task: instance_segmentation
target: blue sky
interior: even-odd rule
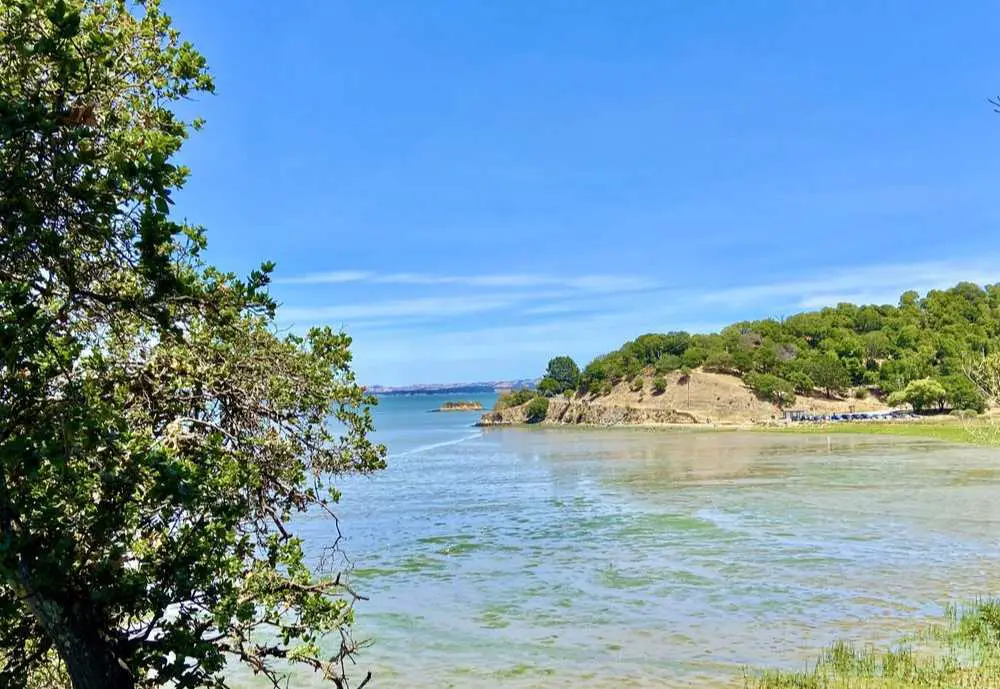
[[[217,93],[189,106],[209,122],[183,151],[194,177],[179,198],[178,213],[208,228],[211,261],[244,273],[265,258],[278,262],[276,288],[283,325],[300,329],[317,322],[345,328],[354,338],[356,369],[364,383],[398,384],[537,376],[551,355],[568,353],[582,362],[646,331],[715,329],[734,320],[783,315],[844,300],[894,303],[901,291],[1000,280],[1000,120],[986,100],[1000,92],[1000,2],[750,0],[742,2],[433,1],[236,3],[177,0],[164,4],[184,34],[206,54],[217,80]]]

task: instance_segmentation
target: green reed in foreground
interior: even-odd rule
[[[990,599],[950,610],[947,625],[926,629],[920,636],[920,650],[905,646],[889,650],[880,650],[869,647],[859,649],[842,642],[836,643],[823,653],[813,669],[803,672],[765,671],[748,673],[745,680],[745,689],[883,689],[944,688],[982,689],[1000,687],[1000,600]]]

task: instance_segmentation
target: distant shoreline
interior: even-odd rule
[[[366,391],[377,396],[443,395],[474,394],[483,394],[496,395],[507,391],[521,389],[533,389],[538,381],[531,379],[517,379],[519,380],[447,384],[422,384],[406,386],[388,386],[374,385],[365,387]]]

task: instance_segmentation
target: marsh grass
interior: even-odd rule
[[[933,688],[991,689],[1000,688],[1000,600],[985,599],[968,605],[949,609],[946,624],[926,628],[908,642],[890,650],[880,650],[870,646],[859,648],[843,642],[837,642],[823,652],[814,667],[802,672],[766,671],[746,673],[744,684],[747,689],[900,689]]]
[[[813,435],[877,435],[927,438],[956,443],[989,446],[1000,446],[1000,425],[995,420],[978,418],[973,419],[945,416],[915,421],[879,422],[851,422],[828,424],[800,424],[776,429],[772,428],[762,429],[768,432]]]

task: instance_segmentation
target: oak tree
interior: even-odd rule
[[[173,104],[214,87],[203,57],[181,38],[155,0],[0,0],[0,685],[17,688],[40,682],[41,672],[64,672],[76,689],[227,686],[222,668],[230,660],[278,682],[290,664],[304,664],[338,686],[346,686],[344,665],[356,648],[349,633],[355,596],[344,578],[307,559],[291,518],[299,512],[334,513],[337,474],[370,471],[384,466],[384,448],[370,442],[372,399],[354,381],[347,335],[318,328],[303,337],[277,335],[274,303],[266,291],[272,266],[266,263],[243,280],[205,263],[205,233],[174,218],[171,196],[189,175],[175,160],[182,142],[200,123],[179,118]]]

